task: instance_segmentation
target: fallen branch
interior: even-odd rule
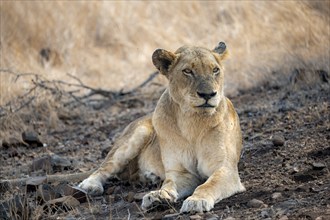
[[[110,102],[112,104],[115,102],[123,100],[125,96],[134,94],[136,92],[140,89],[144,87],[156,77],[160,73],[156,72],[152,73],[146,80],[136,87],[126,92],[122,90],[118,91],[114,91],[91,87],[83,83],[78,77],[68,74],[66,74],[78,83],[71,83],[60,80],[47,80],[41,75],[34,73],[20,73],[7,69],[0,69],[0,73],[5,73],[10,74],[15,76],[14,82],[17,82],[18,79],[25,76],[33,76],[32,82],[34,86],[27,92],[23,95],[18,97],[14,100],[11,101],[0,107],[0,118],[10,113],[14,113],[28,106],[33,102],[36,97],[36,95],[24,102],[21,100],[28,98],[27,96],[34,92],[34,94],[38,94],[38,89],[40,89],[48,91],[58,99],[67,98],[63,103],[64,107],[75,108],[82,105],[86,106],[90,106],[94,107],[95,103],[98,103],[97,107],[108,106]],[[94,95],[99,95],[105,98],[104,99],[100,98],[95,102],[96,98],[91,101],[91,97],[96,96]],[[75,87],[75,89],[70,91],[67,87]],[[17,107],[13,108],[14,103],[19,103]],[[105,102],[108,105],[104,105]]]
[[[69,174],[50,175],[46,175],[45,178],[46,178],[45,182],[49,183],[62,182],[77,182],[81,181],[86,178],[95,171],[93,170],[88,172]],[[31,180],[36,177],[30,177],[26,178],[14,179],[5,180],[1,180],[0,183],[0,192],[4,192],[8,191],[14,187],[18,186],[19,187],[25,186],[27,182],[27,181]]]

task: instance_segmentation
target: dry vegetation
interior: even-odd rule
[[[47,143],[56,143],[49,149],[61,152],[65,150],[74,158],[77,146],[69,141],[87,142],[96,158],[84,162],[77,171],[85,171],[95,165],[95,161],[101,161],[100,151],[105,150],[100,145],[110,142],[106,137],[112,137],[131,120],[152,110],[157,99],[166,80],[159,75],[141,91],[125,94],[145,81],[154,70],[151,60],[151,54],[157,47],[173,51],[185,44],[199,45],[212,48],[220,41],[226,42],[232,57],[226,62],[226,93],[242,102],[236,95],[245,90],[259,86],[263,83],[289,78],[294,70],[299,72],[315,72],[328,75],[330,68],[330,0],[318,1],[184,1],[180,2],[155,1],[151,2],[139,1],[128,2],[112,1],[94,2],[80,1],[0,1],[0,150],[4,149],[3,144],[21,142],[23,131],[36,130],[42,138],[51,138],[43,141]],[[45,152],[39,149],[34,152],[24,152],[18,163],[25,165]],[[0,178],[21,177],[28,173],[22,165],[15,172],[1,171]],[[323,112],[327,113],[329,107],[325,97],[320,105]],[[69,142],[67,148],[63,148],[63,141]],[[86,140],[82,135],[88,136],[90,140]]]
[[[303,65],[312,65],[317,68],[329,69],[329,11],[330,5],[329,1],[312,2],[289,1],[275,2],[226,2],[129,2],[71,2],[67,1],[51,2],[39,2],[1,1],[1,67],[18,72],[33,72],[41,74],[51,79],[67,79],[66,72],[75,75],[90,85],[97,87],[119,89],[131,87],[141,82],[154,69],[150,57],[153,51],[159,47],[174,50],[185,44],[201,45],[211,48],[221,40],[227,43],[233,58],[227,62],[228,78],[227,92],[234,93],[238,89],[250,87],[267,78],[272,72],[284,68],[288,69]],[[13,85],[11,76],[1,74],[1,104],[5,103],[28,87],[28,83],[22,80]]]

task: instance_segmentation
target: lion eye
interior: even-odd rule
[[[216,75],[218,75],[220,73],[220,69],[217,67],[216,67],[213,69],[213,73]]]
[[[191,69],[185,68],[187,69],[182,70],[182,71],[185,75],[189,75],[189,76],[193,75],[193,73]]]

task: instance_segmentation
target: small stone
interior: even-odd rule
[[[68,216],[63,219],[65,220],[76,220],[78,219],[73,216]]]
[[[126,202],[127,201],[130,203],[134,201],[134,199],[135,193],[131,191],[126,195],[125,200],[126,198]]]
[[[321,170],[325,168],[327,166],[323,163],[319,162],[314,162],[313,164],[312,162],[313,169],[316,170]]]
[[[189,216],[189,217],[191,220],[202,219],[202,217],[200,215],[196,214],[194,215]]]
[[[278,219],[281,220],[288,220],[289,218],[285,215],[280,218]]]
[[[282,146],[284,145],[285,141],[284,137],[280,135],[274,135],[272,138],[272,142],[275,147]]]
[[[302,173],[297,173],[293,175],[293,178],[295,182],[303,183],[315,180],[317,178],[313,175],[311,174],[313,173],[308,173],[300,172]]]
[[[298,186],[295,190],[295,191],[300,192],[309,192],[310,191],[310,187],[309,187],[305,185],[302,185]]]
[[[57,170],[61,171],[63,170],[63,169],[71,167],[71,161],[65,158],[59,156],[55,154],[53,155],[51,155],[51,161],[50,159],[53,168],[56,172]]]
[[[280,203],[274,205],[275,208],[278,209],[283,209],[285,210],[293,208],[297,205],[298,202],[297,201],[293,199],[289,199],[289,200],[284,201]]]
[[[248,207],[253,208],[258,208],[267,207],[267,205],[262,201],[257,199],[253,199],[251,200],[247,203]]]
[[[33,131],[26,131],[22,133],[22,137],[23,141],[29,145],[31,147],[42,147],[43,145],[43,144],[40,140],[37,133]]]
[[[29,178],[26,182],[27,192],[32,192],[37,190],[38,186],[46,182],[47,178],[45,177],[33,177]]]
[[[31,168],[32,171],[44,170],[45,171],[48,173],[51,173],[52,171],[51,161],[51,157],[47,155],[48,156],[46,156],[33,160]]]
[[[181,213],[176,213],[172,214],[168,214],[162,217],[162,220],[173,220],[177,219],[180,214]]]
[[[233,217],[230,217],[230,216],[224,219],[225,220],[237,220]]]
[[[296,166],[295,165],[292,169],[291,175],[292,174],[294,174],[299,172],[301,170]]]
[[[51,161],[52,165],[58,166],[67,167],[71,165],[71,162],[67,159],[59,156],[55,154],[51,156]]]
[[[261,217],[264,218],[269,218],[270,216],[269,212],[267,211],[269,210],[262,210],[261,213]]]
[[[282,197],[282,194],[280,192],[276,192],[272,194],[271,198],[274,200],[276,200]]]

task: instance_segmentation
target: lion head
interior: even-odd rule
[[[152,56],[152,60],[157,69],[168,78],[169,82],[168,90],[171,97],[180,107],[183,112],[213,114],[216,110],[224,96],[223,88],[224,86],[224,74],[221,62],[226,56],[228,54],[225,43],[221,42],[213,51],[202,47],[186,46],[179,48],[175,53],[162,49],[157,49]]]

